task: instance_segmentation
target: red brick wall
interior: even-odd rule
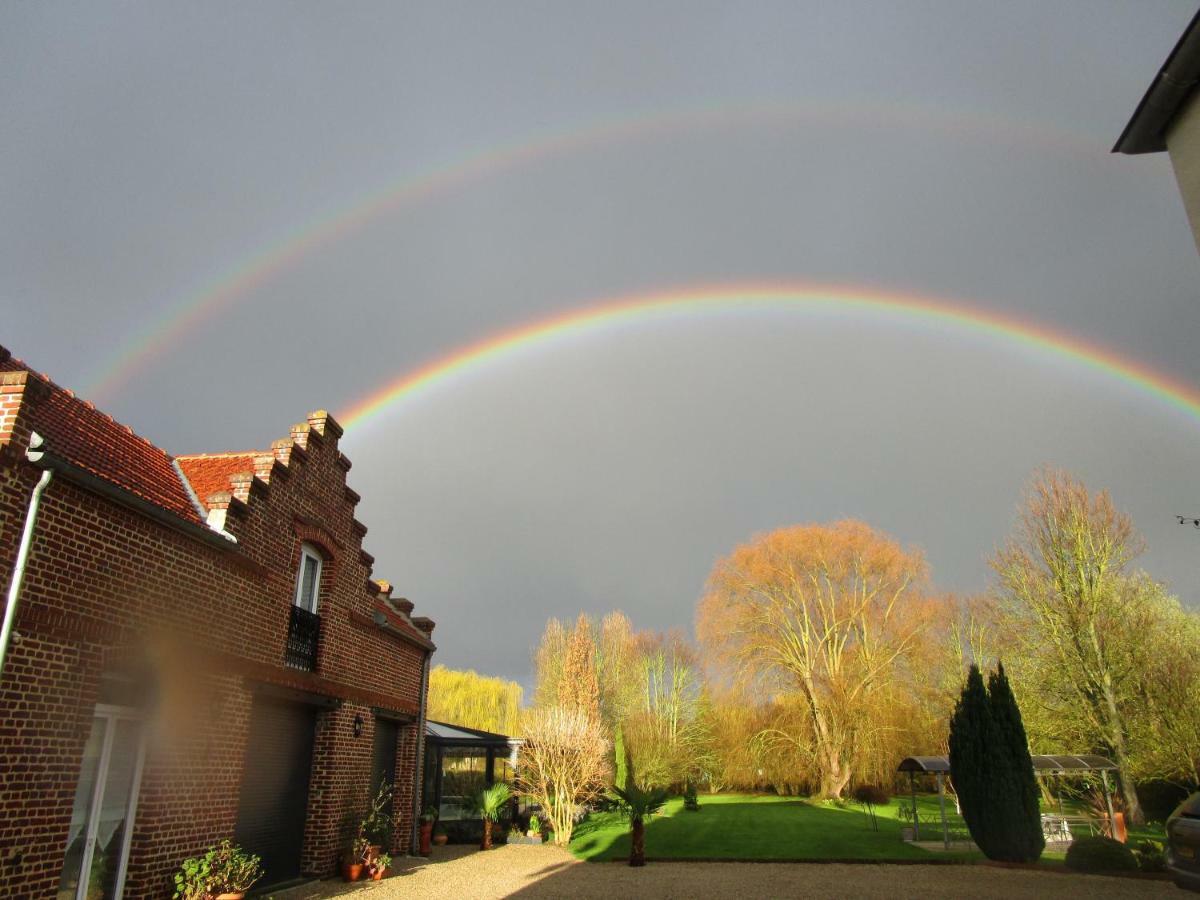
[[[304,856],[305,871],[321,875],[335,870],[343,815],[359,808],[370,777],[374,705],[417,715],[425,650],[376,627],[371,618],[380,601],[353,511],[357,496],[345,486],[349,464],[337,449],[338,426],[319,416],[293,430],[294,445],[280,446],[256,479],[235,485],[225,527],[239,543],[226,551],[56,476],[46,491],[27,572],[14,641],[0,686],[0,896],[52,895],[61,871],[72,802],[101,672],[119,658],[153,671],[158,694],[132,843],[126,897],[162,896],[179,861],[233,831],[254,683],[268,681],[338,698],[342,707],[318,715]],[[4,408],[6,434],[0,436],[0,589],[7,590],[27,503],[39,471],[23,460],[23,435],[36,426],[36,400],[12,415]],[[282,659],[302,540],[316,543],[326,553],[319,610],[323,624],[316,674],[282,668]],[[409,846],[417,725],[401,729],[397,774],[397,849]],[[353,737],[354,715],[364,717],[363,734]]]

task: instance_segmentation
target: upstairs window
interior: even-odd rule
[[[295,605],[311,613],[316,614],[318,610],[322,557],[315,547],[304,543],[301,548],[300,563],[295,597],[294,601]]]

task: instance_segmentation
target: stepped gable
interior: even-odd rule
[[[209,526],[239,536],[252,532],[256,513],[271,503],[271,484],[276,479],[289,479],[298,467],[330,465],[343,480],[338,495],[345,505],[345,514],[350,517],[349,530],[358,546],[349,548],[368,572],[364,587],[376,620],[422,645],[428,645],[434,622],[426,618],[419,622],[410,616],[414,605],[406,599],[391,600],[391,582],[371,579],[374,558],[361,549],[361,540],[367,532],[367,526],[353,518],[353,510],[359,501],[359,494],[343,483],[352,463],[336,446],[344,430],[326,410],[317,410],[291,428],[289,436],[273,442],[270,449],[178,456],[177,461],[206,515]],[[318,522],[300,522],[301,531],[320,537],[324,530]],[[331,534],[324,543],[338,543]]]
[[[35,431],[44,437],[49,452],[98,477],[193,524],[204,524],[171,455],[74,394],[12,356],[7,349],[0,347],[0,401],[3,405],[3,423],[10,427],[0,430],[0,443],[15,421],[19,420],[25,431]]]

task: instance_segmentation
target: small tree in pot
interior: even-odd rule
[[[622,812],[629,818],[631,825],[631,848],[629,866],[645,866],[645,819],[662,809],[668,795],[664,789],[658,788],[643,790],[631,784],[624,789],[614,787],[612,791]]]

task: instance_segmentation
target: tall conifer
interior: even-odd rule
[[[988,747],[991,741],[992,726],[986,689],[981,672],[977,666],[971,665],[967,680],[951,718],[949,737],[949,758],[954,789],[958,796],[963,817],[974,840],[982,849],[987,839],[986,835],[989,795]]]
[[[1018,862],[1032,862],[1040,856],[1044,848],[1044,838],[1041,826],[1040,795],[1020,711],[1004,670],[1001,665],[989,678],[989,704],[995,739],[992,750],[993,766],[998,776],[993,781],[995,796],[995,845],[997,854],[990,858]]]
[[[1036,861],[1044,847],[1040,818],[1039,793],[1020,712],[1002,667],[990,676],[986,689],[980,669],[972,665],[964,688],[951,719],[949,741],[951,773],[964,818],[974,841],[989,859],[1022,862]]]

